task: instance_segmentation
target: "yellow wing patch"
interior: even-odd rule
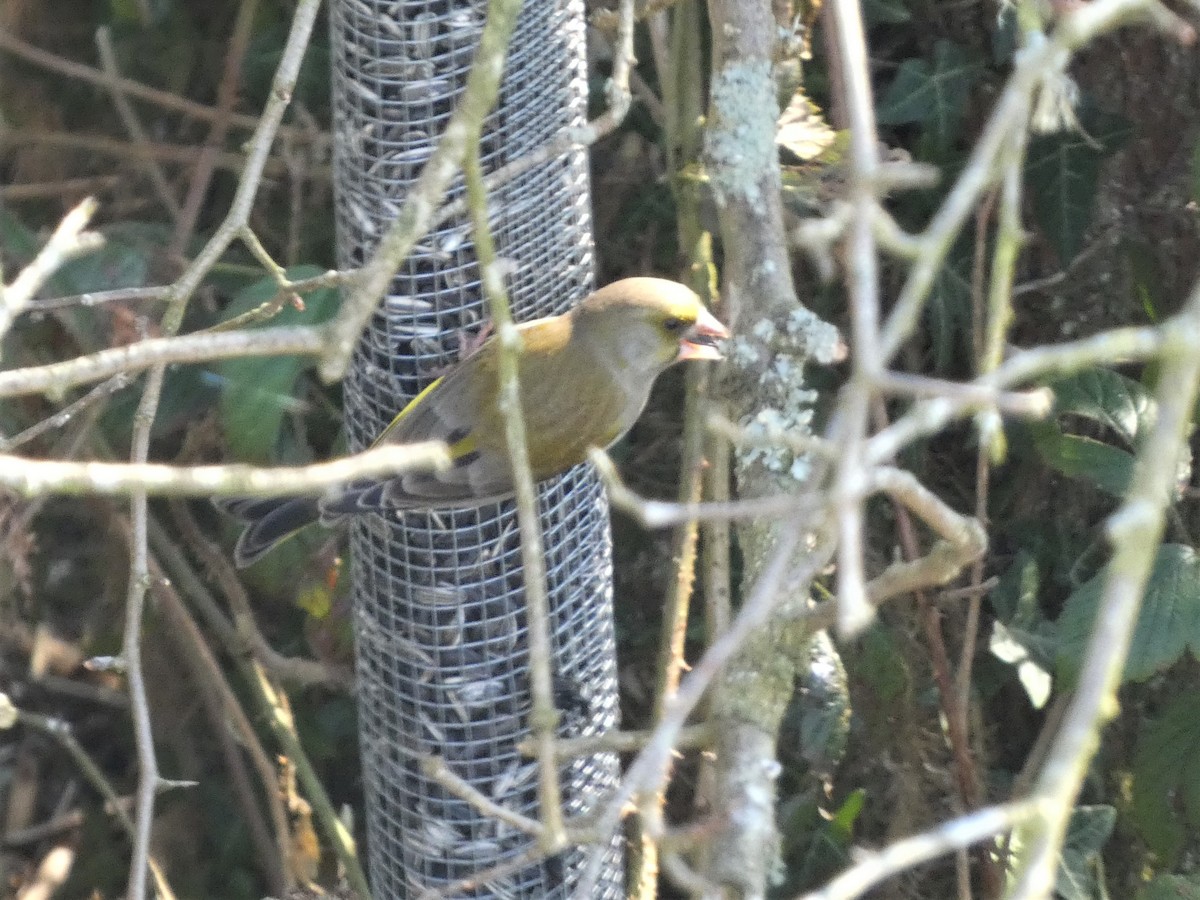
[[[394,432],[400,425],[425,399],[445,378],[440,376],[420,392],[403,408],[373,442],[372,447],[377,446],[384,442],[388,436]]]
[[[478,456],[478,442],[472,433],[468,433],[449,445],[450,455],[456,465],[462,465],[471,461]]]

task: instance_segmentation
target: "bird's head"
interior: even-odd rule
[[[637,277],[616,281],[591,295],[572,313],[577,334],[610,360],[625,370],[645,374],[650,379],[675,362],[691,359],[722,359],[716,341],[730,337],[729,330],[707,310],[696,293],[679,283],[657,278]]]

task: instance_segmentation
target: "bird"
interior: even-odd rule
[[[730,331],[706,308],[697,293],[677,282],[654,277],[630,277],[596,290],[566,313],[518,324],[522,347],[517,368],[530,467],[535,481],[542,481],[586,460],[590,448],[608,448],[630,429],[645,407],[654,381],[666,368],[685,360],[721,360],[718,342],[730,338]],[[500,346],[494,335],[454,368],[417,394],[378,436],[373,445],[441,440],[448,446],[452,464],[448,470],[404,473],[378,480],[359,480],[319,497],[237,498],[217,501],[219,507],[245,524],[233,554],[238,568],[250,566],[286,538],[316,520],[329,527],[354,514],[483,505],[512,495],[514,488],[503,415],[498,407]]]

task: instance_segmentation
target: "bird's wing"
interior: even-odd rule
[[[498,349],[494,340],[415,397],[388,426],[375,443],[407,443],[438,439],[449,445],[453,466],[447,471],[407,473],[384,482],[352,485],[340,496],[323,500],[322,511],[326,522],[350,513],[431,506],[473,505],[505,497],[513,492],[511,465],[505,437],[505,421],[496,404],[498,392]],[[555,317],[520,327],[525,349],[519,360],[521,395],[531,467],[538,481],[585,460],[588,446],[605,447],[628,428],[644,403],[650,384],[640,384],[630,393],[616,383],[605,362],[565,352],[571,336],[567,317]]]
[[[501,497],[511,492],[511,476],[501,434],[500,449],[480,442],[477,433],[487,405],[494,404],[496,377],[494,347],[486,346],[418,394],[381,433],[374,445],[389,443],[402,444],[433,440],[444,441],[449,447],[453,466],[446,471],[405,473],[382,482],[362,482],[349,485],[341,494],[322,500],[322,520],[328,523],[348,514],[394,509],[476,503]]]

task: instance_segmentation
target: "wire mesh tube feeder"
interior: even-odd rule
[[[361,745],[372,887],[377,900],[412,897],[521,856],[533,840],[514,826],[485,815],[430,777],[421,761],[436,756],[456,776],[505,809],[537,818],[536,764],[515,749],[529,731],[528,655],[518,528],[511,501],[477,508],[356,517],[351,529]],[[331,3],[336,205],[340,267],[358,267],[372,251],[429,157],[464,85],[487,11],[483,0],[335,0]],[[486,310],[466,217],[445,223],[423,240],[400,270],[357,347],[345,387],[346,420],[352,450],[368,446],[402,406],[455,360],[459,334],[477,331]],[[599,481],[586,466],[539,484],[556,678],[564,688],[562,734],[591,735],[616,727],[617,694],[608,509]],[[522,320],[561,312],[590,292],[594,277],[587,156],[578,149],[522,174],[493,193],[491,219],[500,253],[514,264],[509,286],[515,315]],[[499,102],[485,124],[481,150],[486,171],[492,171],[540,146],[564,127],[586,123],[585,22],[583,0],[539,0],[524,5],[510,49]],[[584,850],[569,851],[452,896],[554,898],[571,896]],[[566,815],[587,812],[616,782],[619,767],[613,754],[600,754],[567,762],[561,771]],[[624,896],[620,840],[614,835],[599,898]],[[464,193],[457,181],[450,196]]]

